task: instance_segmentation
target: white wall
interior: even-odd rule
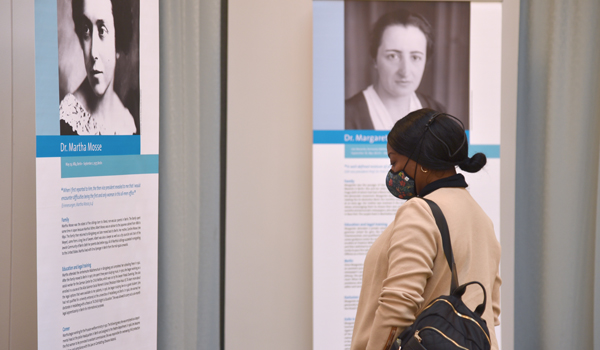
[[[312,81],[312,0],[229,0],[228,50],[227,179],[225,302],[225,349],[312,349],[312,283],[311,222]]]

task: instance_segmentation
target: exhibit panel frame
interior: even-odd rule
[[[348,39],[344,35],[355,35],[346,26],[360,20],[349,21],[345,3],[366,7],[357,12],[371,17],[365,22],[372,24],[377,18],[378,7],[399,8],[417,2],[420,10],[434,8],[435,21],[446,23],[435,6],[462,8],[468,3],[471,13],[470,30],[469,50],[470,70],[468,86],[468,120],[464,120],[469,136],[469,153],[482,152],[488,156],[488,164],[482,172],[486,175],[466,175],[472,194],[492,219],[497,230],[496,234],[502,246],[501,274],[503,281],[501,292],[501,326],[497,328],[498,341],[502,349],[512,349],[514,334],[514,172],[516,152],[516,121],[519,1],[382,1],[334,1],[313,0],[313,316],[313,349],[349,349],[361,278],[364,256],[370,244],[390,221],[398,205],[386,198],[383,183],[387,169],[383,160],[387,155],[385,147],[387,131],[383,130],[368,130],[348,124],[348,100],[364,87],[374,72],[358,72],[356,67],[365,67],[366,58],[359,65],[347,60],[350,51],[353,59],[361,52],[347,46],[368,41],[368,36]],[[438,99],[455,100],[461,96],[448,97],[448,90],[461,90],[447,82],[461,77],[435,63],[427,63],[432,73],[425,72],[419,88]],[[365,203],[374,203],[365,190],[376,191],[379,202],[385,202],[377,210],[365,209]],[[356,83],[349,93],[348,74],[362,75],[363,87]],[[449,113],[460,113],[460,108],[453,106]],[[362,210],[353,204],[361,200]]]
[[[80,0],[36,0],[34,5],[35,33],[35,103],[35,126],[29,131],[34,134],[35,194],[36,220],[30,220],[36,227],[36,247],[37,303],[37,331],[38,349],[65,349],[131,347],[150,350],[157,347],[159,106],[159,0],[144,1],[132,0],[117,2]]]

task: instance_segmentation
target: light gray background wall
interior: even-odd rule
[[[501,289],[501,349],[506,350],[515,349],[514,336],[515,307],[514,309],[515,239],[515,168],[517,153],[516,141],[517,117],[518,52],[519,32],[520,0],[507,0],[503,2],[502,35],[502,45],[503,49],[502,56],[501,117],[501,197],[500,216],[501,233],[500,242],[502,247],[501,274],[503,281]]]
[[[12,136],[12,50],[5,50],[11,46],[11,36],[12,32],[10,0],[0,0],[0,48],[4,48],[0,58],[0,162],[5,165],[0,168],[0,270],[0,281],[10,281],[10,273],[12,226],[11,222],[12,214],[11,202],[12,182]],[[0,282],[0,349],[8,349],[10,329],[10,283]]]
[[[161,46],[161,97],[159,227],[158,349],[219,349],[221,342],[220,234],[221,134],[221,0],[164,0],[160,2]]]
[[[225,337],[225,349],[277,349],[304,350],[312,348],[312,253],[311,246],[312,102],[312,0],[229,0],[227,169]]]
[[[531,0],[522,2],[519,63],[519,85],[516,184],[516,206],[515,341],[516,349],[600,349],[600,195],[600,40],[600,26],[598,19],[600,4],[597,0]]]
[[[34,23],[33,10],[34,0],[11,1],[1,0],[0,5],[0,115],[0,321],[0,349],[35,349],[37,344],[36,299],[35,190],[35,150],[34,95]]]

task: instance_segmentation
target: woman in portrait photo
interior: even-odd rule
[[[60,135],[130,135],[140,133],[132,114],[115,91],[115,69],[120,58],[128,52],[133,30],[132,25],[130,5],[126,1],[118,0],[73,0],[71,8],[74,27],[83,55],[86,76],[76,90],[71,93],[67,93],[60,103]]]
[[[433,42],[433,32],[430,24],[422,15],[404,9],[387,13],[377,20],[372,31],[369,51],[376,73],[376,81],[365,89],[346,100],[345,107],[345,129],[363,129],[390,130],[396,121],[413,111],[423,108],[430,108],[444,112],[446,108],[432,98],[417,91],[422,79],[427,61],[432,54]]]

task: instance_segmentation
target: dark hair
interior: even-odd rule
[[[132,7],[129,0],[111,0],[112,12],[115,28],[115,47],[117,52],[128,53],[133,34],[133,20]],[[75,26],[75,31],[80,40],[83,30],[83,0],[72,0],[72,15]]]
[[[377,56],[377,52],[381,42],[383,34],[386,28],[394,25],[409,26],[413,26],[422,31],[426,38],[427,42],[426,57],[429,58],[433,52],[433,34],[431,26],[427,20],[422,15],[404,9],[387,13],[380,17],[375,24],[371,34],[370,47],[370,54],[374,60]]]
[[[484,153],[477,153],[471,157],[468,156],[468,145],[466,133],[463,128],[452,115],[425,108],[410,113],[405,117],[397,121],[388,136],[388,143],[392,149],[429,169],[436,170],[447,170],[458,166],[463,170],[469,172],[478,172],[486,163],[487,159]]]

